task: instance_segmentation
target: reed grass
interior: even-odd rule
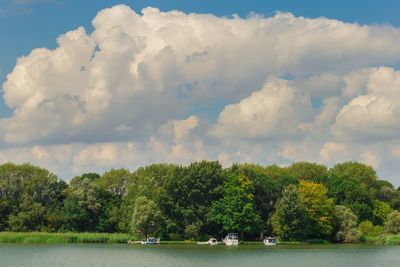
[[[400,234],[384,234],[379,236],[376,243],[378,244],[387,245],[400,245]]]
[[[56,233],[34,232],[0,232],[0,243],[14,243],[31,244],[36,243],[45,244],[68,243],[127,243],[128,240],[132,240],[135,238],[128,234],[102,233]]]

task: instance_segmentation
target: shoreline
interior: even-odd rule
[[[87,233],[89,232],[79,233],[70,232],[62,233],[40,232],[0,232],[0,244],[77,244],[84,243],[91,244],[89,243],[97,244],[95,243],[111,244],[126,244],[130,241],[134,241],[141,240],[130,234],[118,233]],[[354,243],[355,244],[395,245],[400,245],[400,235],[381,235],[383,236],[366,237],[364,242]],[[276,243],[279,245],[293,245],[322,244],[320,245],[337,244],[326,240],[310,240],[308,241],[295,241],[289,242],[283,241]],[[163,244],[197,244],[197,241],[189,240],[165,240],[160,243]],[[241,241],[240,244],[253,245],[262,244],[262,241]]]

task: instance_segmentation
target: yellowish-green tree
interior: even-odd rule
[[[327,190],[325,186],[321,184],[312,182],[304,181],[300,181],[300,196],[301,200],[306,208],[310,225],[309,231],[310,229],[309,238],[326,238],[332,235],[333,228],[334,202],[335,201],[327,196]]]

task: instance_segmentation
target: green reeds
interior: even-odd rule
[[[0,243],[18,243],[29,244],[38,243],[43,244],[66,243],[127,243],[128,240],[134,239],[134,237],[128,234],[102,233],[56,233],[34,232],[24,233],[26,232],[0,232]]]

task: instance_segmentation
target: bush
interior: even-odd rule
[[[388,218],[385,224],[385,228],[388,233],[390,233],[395,234],[400,233],[400,212],[398,211],[393,211],[393,212],[389,214]]]
[[[374,226],[373,223],[367,220],[362,222],[361,222],[359,226],[359,229],[364,236],[375,236],[379,235],[382,231],[382,227],[380,226]]]
[[[195,223],[188,225],[185,229],[185,235],[187,239],[193,240],[197,238],[200,231],[201,225],[201,223]]]
[[[360,230],[357,229],[357,217],[348,207],[337,205],[335,208],[335,240],[339,242],[352,243],[361,241],[362,234]]]

